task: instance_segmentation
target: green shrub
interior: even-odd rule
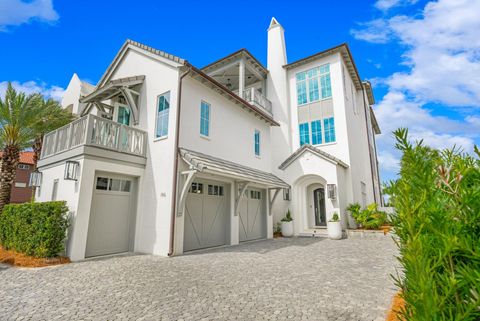
[[[283,222],[289,222],[293,221],[293,217],[292,219],[290,210],[288,210],[285,217],[280,220]]]
[[[10,204],[5,206],[2,214],[0,214],[0,243],[5,249],[12,250],[32,256],[39,257],[54,257],[64,250],[64,242],[68,225],[68,220],[67,215],[68,209],[65,202],[46,202],[44,203],[36,203]]]
[[[372,203],[362,210],[360,204],[356,203],[352,203],[347,207],[347,211],[349,211],[354,219],[357,223],[357,224],[366,229],[377,229],[381,227],[387,221],[387,217],[385,212],[379,211],[376,203]]]
[[[397,283],[401,290],[406,303],[406,309],[401,313],[404,320],[458,320],[467,321],[480,320],[480,161],[455,149],[439,151],[423,145],[422,141],[411,143],[408,139],[408,131],[400,128],[394,133],[397,141],[396,148],[402,152],[401,167],[398,180],[389,183],[386,190],[396,210],[396,215],[392,217],[395,234],[399,237],[400,259],[403,269],[403,276],[397,278]],[[475,152],[480,156],[477,147]]]

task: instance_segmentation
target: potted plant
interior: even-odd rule
[[[289,237],[293,236],[294,232],[293,231],[293,217],[292,219],[290,210],[288,210],[285,217],[281,219],[281,231],[283,236],[285,237]]]
[[[335,212],[330,220],[328,221],[327,225],[327,229],[329,238],[334,240],[338,240],[342,238],[342,230],[340,222],[338,213]]]
[[[282,236],[281,228],[281,224],[278,222],[275,226],[274,230],[273,235],[274,238],[278,238]]]

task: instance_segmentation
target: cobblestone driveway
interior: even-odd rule
[[[225,320],[383,320],[395,290],[389,274],[395,273],[395,246],[389,236],[381,239],[349,239],[338,241],[316,238],[299,238],[262,241],[171,258],[165,258],[148,255],[133,255],[92,260],[68,265],[38,269],[25,269],[0,267],[0,320]]]

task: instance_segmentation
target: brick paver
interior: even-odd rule
[[[0,320],[9,320],[330,320],[354,321],[359,320],[383,320],[395,290],[390,274],[395,274],[395,256],[397,251],[390,237],[370,239],[349,239],[336,241],[320,238],[300,238],[268,240],[170,258],[147,255],[127,255],[86,261],[67,265],[37,269],[23,269],[0,266]]]

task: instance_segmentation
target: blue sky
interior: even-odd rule
[[[171,1],[123,1],[0,0],[0,95],[9,81],[13,81],[18,88],[27,91],[40,91],[53,97],[60,97],[73,73],[77,72],[82,79],[96,83],[124,41],[129,38],[182,57],[199,67],[241,48],[247,48],[262,62],[266,62],[267,27],[273,15],[286,29],[287,57],[290,62],[344,42],[348,42],[362,78],[372,80],[377,103],[375,109],[383,134],[377,138],[383,180],[393,178],[398,168],[398,155],[394,149],[390,132],[400,126],[407,126],[415,138],[421,138],[434,147],[462,146],[469,153],[480,140],[480,18],[480,0],[453,0],[423,1],[416,0],[334,1],[183,1],[178,5]]]

